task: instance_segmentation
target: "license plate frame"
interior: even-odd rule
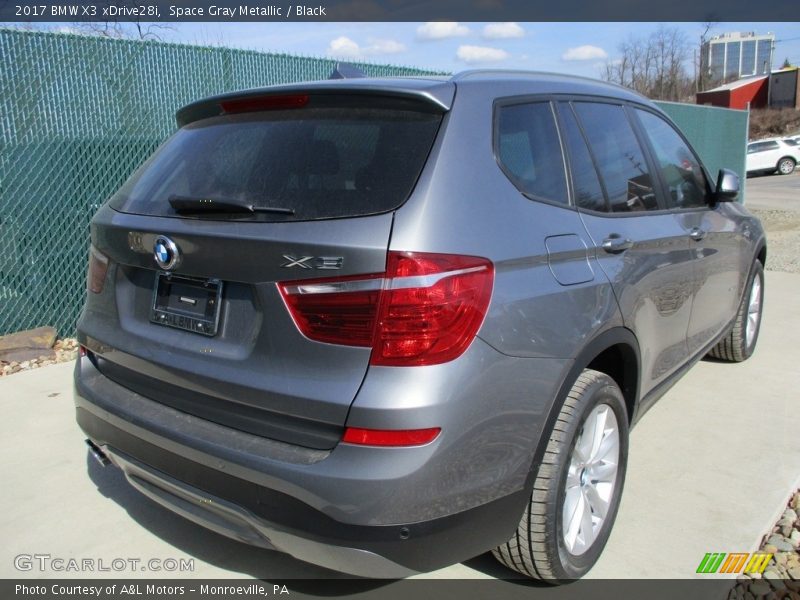
[[[157,272],[155,276],[150,314],[150,322],[160,325],[211,337],[216,336],[219,327],[223,282],[217,279],[202,279],[162,272]]]

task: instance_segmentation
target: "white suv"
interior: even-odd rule
[[[772,173],[776,171],[783,175],[791,174],[800,160],[800,147],[795,140],[778,138],[769,138],[749,143],[747,147],[746,168],[747,174],[758,173]]]

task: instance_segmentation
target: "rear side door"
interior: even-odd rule
[[[695,354],[721,333],[735,315],[749,268],[749,257],[745,256],[744,232],[723,205],[712,206],[711,186],[699,159],[679,131],[659,114],[642,108],[633,110],[653,153],[665,191],[665,202],[689,235],[696,280],[687,338],[689,354]]]
[[[592,240],[598,261],[611,283],[620,306],[625,325],[635,333],[639,341],[641,358],[641,396],[645,394],[676,370],[687,358],[686,331],[689,323],[693,285],[692,262],[685,228],[675,215],[665,210],[659,197],[659,190],[653,167],[632,124],[626,107],[620,104],[577,100],[560,102],[559,113],[568,149],[575,197],[584,225]]]

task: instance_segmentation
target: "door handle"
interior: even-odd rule
[[[602,248],[608,253],[615,254],[623,252],[627,250],[633,246],[633,242],[631,239],[622,237],[618,234],[610,234],[602,243]]]
[[[705,237],[707,232],[699,228],[695,227],[689,232],[689,236],[695,241],[702,241]]]

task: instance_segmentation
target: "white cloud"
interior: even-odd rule
[[[520,38],[525,36],[525,30],[518,24],[514,22],[507,22],[503,23],[492,23],[488,24],[483,28],[482,37],[486,39],[499,39]]]
[[[416,34],[418,39],[423,40],[437,40],[468,35],[470,32],[469,28],[456,22],[427,22],[417,28]]]
[[[331,41],[327,49],[327,55],[338,58],[353,59],[362,59],[370,56],[403,53],[407,50],[405,45],[395,40],[387,39],[370,39],[368,45],[362,47],[357,42],[346,36],[340,36]]]
[[[327,54],[333,56],[340,58],[358,58],[363,56],[360,46],[353,40],[345,36],[341,36],[331,41],[327,50]]]
[[[600,59],[604,59],[608,57],[606,51],[599,47],[590,45],[584,45],[568,49],[562,56],[562,60],[569,61],[580,61]]]
[[[473,64],[495,62],[506,60],[510,55],[504,50],[496,48],[479,46],[465,45],[460,45],[457,51],[457,58],[462,61],[468,64]]]
[[[371,54],[395,54],[404,52],[408,49],[403,43],[390,39],[373,39],[369,41],[372,43],[365,50]]]

